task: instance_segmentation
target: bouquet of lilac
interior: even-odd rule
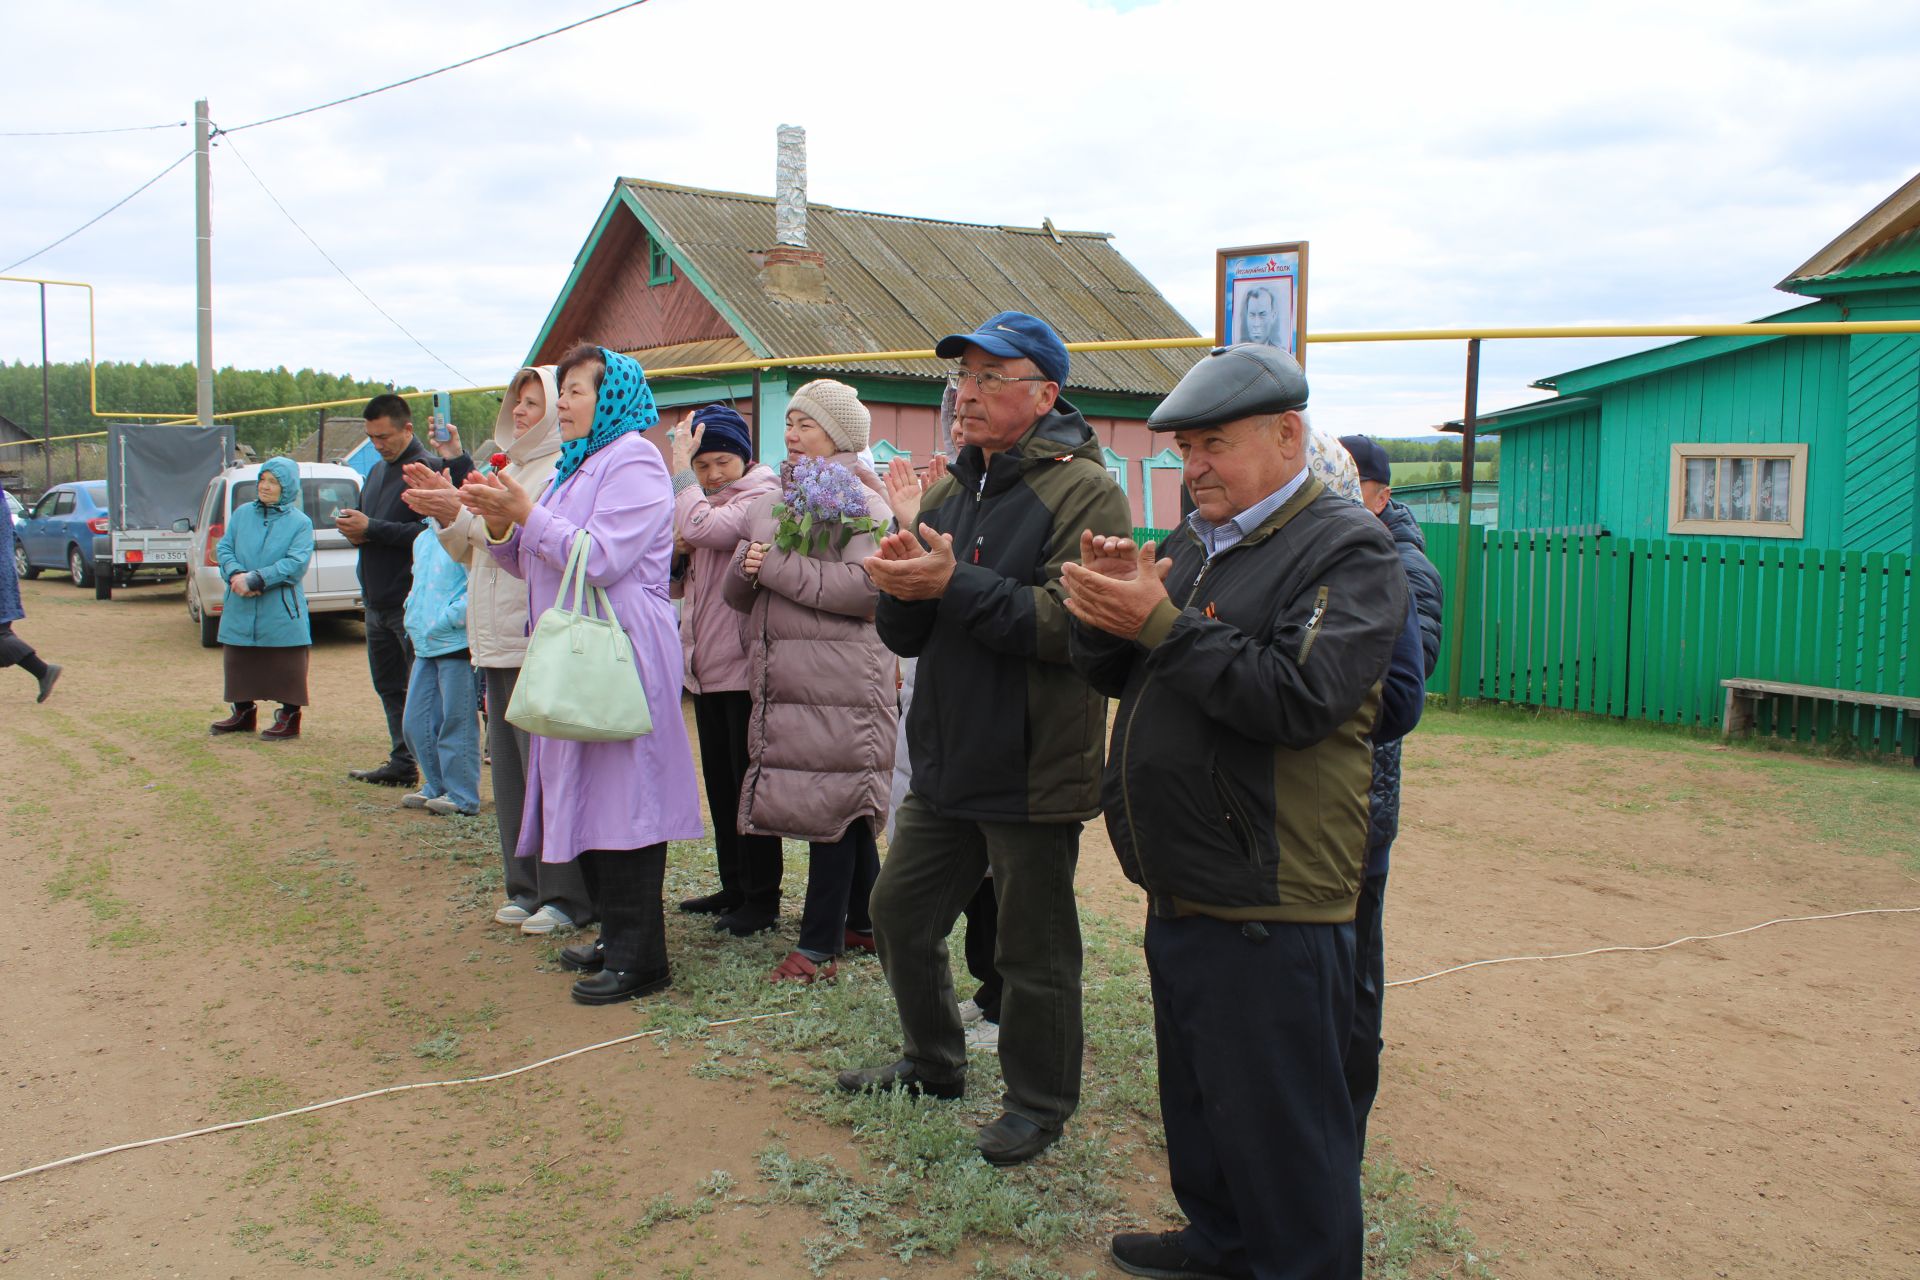
[[[774,546],[783,551],[819,555],[831,542],[836,550],[843,549],[855,534],[877,531],[883,524],[869,515],[869,493],[844,465],[822,458],[805,458],[793,464],[783,488],[782,501],[772,508],[777,522]]]

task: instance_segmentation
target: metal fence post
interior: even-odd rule
[[[1457,710],[1463,703],[1462,676],[1468,613],[1467,589],[1471,554],[1473,478],[1480,344],[1478,337],[1468,340],[1463,427],[1458,547],[1451,605],[1452,619],[1448,666],[1449,707]]]

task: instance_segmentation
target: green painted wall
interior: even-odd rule
[[[1920,486],[1914,482],[1920,471],[1920,335],[1854,335],[1850,351],[1847,388],[1848,408],[1844,489],[1849,498],[1841,515],[1841,547],[1866,552],[1920,553]]]
[[[1600,521],[1598,500],[1600,409],[1591,408],[1500,433],[1499,529],[1593,531]]]
[[[1845,460],[1847,337],[1783,339],[1602,389],[1598,488],[1600,521],[1621,537],[1669,538],[1670,446],[1676,443],[1809,443],[1805,539],[1731,538],[1707,539],[1716,543],[1840,547],[1845,503]]]
[[[1658,352],[1622,364],[1623,380],[1582,382],[1570,373],[1561,387],[1598,400],[1599,405],[1501,431],[1501,529],[1575,531],[1596,525],[1624,538],[1668,539],[1671,446],[1676,443],[1807,443],[1809,449],[1804,539],[1687,537],[1709,544],[1822,548],[1920,555],[1920,335],[1849,335],[1826,338],[1790,338],[1743,346],[1644,374]],[[1871,320],[1920,318],[1920,288],[1904,282],[1819,304],[1834,314],[1793,317]],[[1699,339],[1680,347],[1701,350]]]

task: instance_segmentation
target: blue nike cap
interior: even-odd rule
[[[1025,358],[1031,361],[1047,379],[1064,387],[1070,363],[1069,353],[1059,336],[1046,322],[1025,313],[1010,311],[997,314],[984,322],[972,333],[948,335],[935,344],[936,355],[953,360],[963,355],[966,345],[971,344],[1001,358]]]

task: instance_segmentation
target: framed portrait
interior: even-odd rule
[[[1307,241],[1221,249],[1216,252],[1216,341],[1221,346],[1255,341],[1281,348],[1303,363],[1306,305]]]

